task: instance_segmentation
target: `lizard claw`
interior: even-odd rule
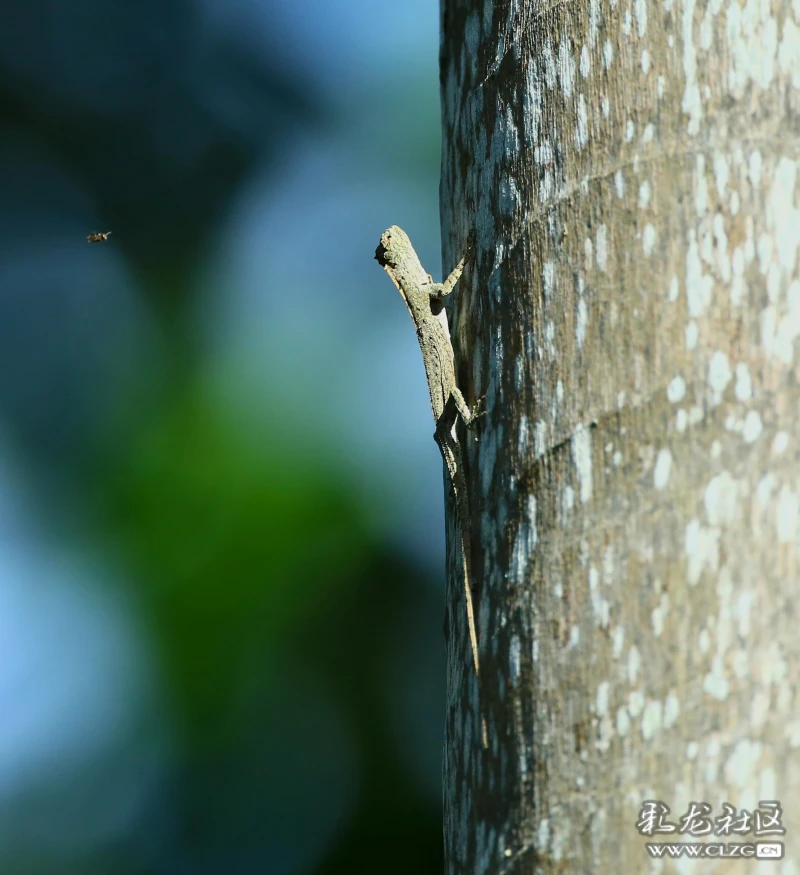
[[[476,402],[470,410],[470,417],[467,426],[471,428],[477,419],[487,414],[487,411],[483,408],[486,396],[481,396]]]
[[[487,411],[483,407],[485,400],[485,396],[481,396],[476,402],[470,410],[470,418],[466,422],[467,430],[472,431],[476,424],[477,420],[486,415]]]

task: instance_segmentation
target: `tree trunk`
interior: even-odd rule
[[[800,151],[800,2],[785,0],[613,0],[561,3],[442,0],[443,150],[441,196],[444,267],[455,264],[472,226],[478,230],[477,259],[464,277],[451,315],[459,383],[469,402],[485,394],[487,412],[467,450],[482,673],[480,706],[488,720],[489,749],[481,749],[477,693],[467,641],[455,527],[449,526],[449,685],[444,768],[445,844],[447,873],[624,873],[650,870],[648,840],[754,842],[754,835],[645,837],[636,828],[645,800],[661,800],[676,824],[692,802],[710,803],[717,818],[724,803],[754,811],[762,800],[781,801],[787,858],[800,863],[800,757],[798,593],[800,523],[800,376],[794,347],[800,334],[798,163]],[[753,861],[701,861],[703,873],[753,871]]]

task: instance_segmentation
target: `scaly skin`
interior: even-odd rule
[[[472,573],[469,505],[462,451],[456,434],[456,422],[459,415],[469,428],[481,414],[468,406],[456,383],[454,356],[443,299],[452,292],[464,269],[470,249],[443,283],[434,283],[431,276],[425,272],[408,236],[398,227],[393,225],[382,234],[375,258],[384,268],[403,297],[415,326],[423,358],[436,428],[435,437],[441,451],[455,495],[458,516],[463,569],[465,598],[473,660],[480,691],[480,665],[472,593]],[[487,745],[486,719],[482,719],[483,744]]]

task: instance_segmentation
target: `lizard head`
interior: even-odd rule
[[[393,267],[397,265],[401,259],[401,256],[408,251],[411,246],[409,238],[402,229],[395,225],[393,225],[384,232],[381,236],[379,245],[376,250],[375,258],[381,266],[387,267]]]

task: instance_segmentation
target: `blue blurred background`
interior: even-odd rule
[[[441,871],[440,762],[444,706],[442,478],[420,358],[410,320],[396,291],[372,257],[381,232],[394,222],[408,229],[429,271],[439,275],[438,186],[439,159],[438,10],[433,0],[388,3],[269,0],[25,0],[0,12],[0,821],[0,873],[42,873],[432,873]],[[109,230],[108,243],[87,244],[87,233]]]

